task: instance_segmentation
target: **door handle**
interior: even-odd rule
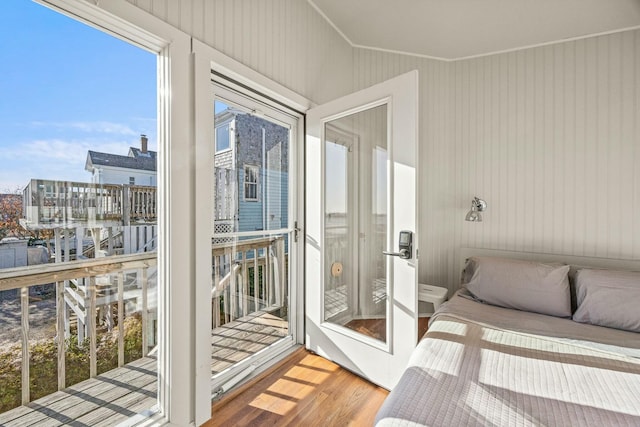
[[[402,249],[398,252],[389,252],[385,251],[381,252],[385,255],[390,256],[396,256],[401,258],[402,259],[410,259],[411,255],[409,250],[407,249]]]

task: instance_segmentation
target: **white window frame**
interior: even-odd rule
[[[158,275],[159,284],[158,319],[159,346],[158,357],[158,409],[142,417],[134,417],[128,424],[200,425],[210,418],[211,403],[208,395],[196,394],[196,373],[195,341],[192,333],[195,327],[194,305],[195,279],[192,264],[195,234],[187,218],[195,217],[192,184],[194,142],[192,100],[191,37],[177,29],[124,0],[112,0],[93,3],[74,0],[35,0],[73,18],[158,55],[158,206],[159,210]],[[180,282],[183,286],[170,286]]]
[[[244,182],[243,180],[244,188],[244,200],[248,202],[259,202],[259,186],[260,182],[259,177],[260,169],[257,165],[244,164]],[[254,186],[255,190],[255,197],[247,197],[247,191],[250,186]],[[247,181],[247,171],[253,171],[253,176],[255,177],[255,181]]]
[[[232,131],[231,122],[227,122],[215,128],[216,148],[216,153],[219,153],[231,150],[232,146]],[[222,127],[226,127],[227,130],[228,146],[224,148],[218,148],[218,133]]]
[[[131,420],[130,424],[200,425],[211,418],[210,324],[211,320],[210,287],[211,273],[211,246],[206,239],[196,239],[196,235],[212,235],[213,212],[209,202],[213,170],[208,163],[213,156],[210,142],[213,138],[213,107],[210,96],[211,70],[221,73],[241,84],[254,88],[273,100],[303,112],[310,108],[311,102],[298,94],[203,43],[125,0],[93,2],[73,0],[35,0],[65,14],[158,55],[158,207],[159,211],[158,274],[160,288],[158,306],[160,342],[158,356],[158,413]],[[303,245],[298,245],[297,270],[302,284],[304,261]],[[304,339],[304,316],[299,314],[296,341],[302,343]],[[296,203],[299,212],[304,212],[304,197],[299,197]],[[297,307],[303,308],[303,292],[297,292]],[[304,230],[304,216],[298,217],[298,227]],[[303,162],[299,161],[298,177],[302,177]],[[300,159],[304,159],[304,151],[300,149]],[[303,125],[299,130],[302,139]]]

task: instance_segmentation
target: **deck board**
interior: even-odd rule
[[[52,427],[62,425],[83,426],[112,426],[153,407],[157,401],[157,361],[155,357],[144,357],[119,368],[111,370],[100,375],[38,399],[28,404],[0,414],[0,426],[20,427],[25,426],[41,426]],[[288,322],[274,315],[264,312],[258,312],[212,330],[212,374],[217,373],[234,363],[244,359],[282,338],[288,335]]]
[[[212,361],[211,368],[214,375],[222,371],[233,364],[245,359],[288,335],[288,322],[285,320],[271,314],[263,312],[259,312],[228,323],[212,331]]]

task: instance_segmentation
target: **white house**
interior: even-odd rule
[[[92,174],[91,183],[96,184],[109,184],[130,185],[157,186],[156,158],[157,152],[148,149],[148,139],[145,135],[141,135],[141,148],[131,147],[130,148],[127,156],[122,155],[98,152],[90,150],[88,151],[85,169]]]

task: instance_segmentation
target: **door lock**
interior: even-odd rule
[[[397,256],[403,259],[412,259],[412,231],[400,231],[399,240],[399,252],[391,252],[383,251],[383,254],[389,256]]]

